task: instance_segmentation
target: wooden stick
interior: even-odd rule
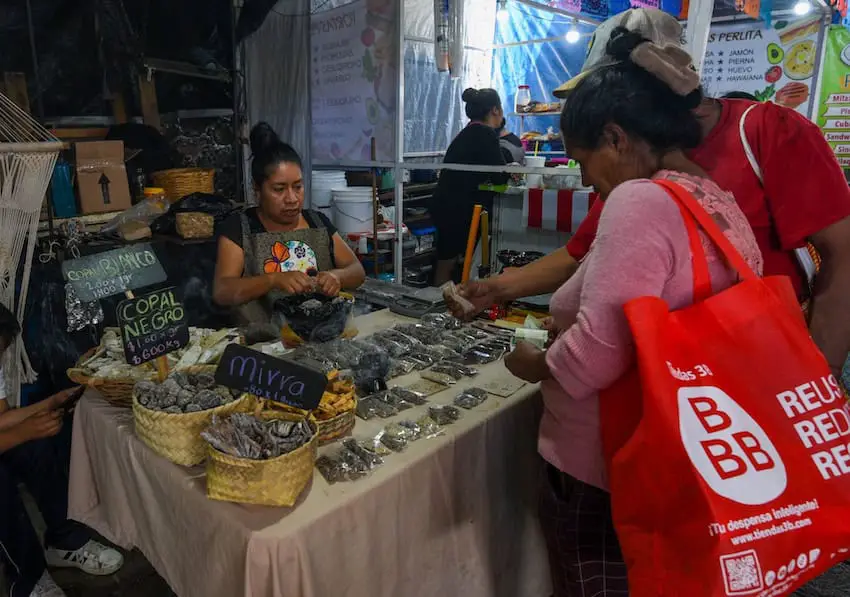
[[[488,269],[487,274],[489,277],[490,259],[490,247],[489,224],[489,213],[485,210],[482,211],[480,216],[481,240],[481,257],[482,266]]]
[[[373,233],[374,265],[373,265],[375,277],[379,275],[379,266],[378,261],[379,257],[378,240],[378,204],[377,181],[377,168],[372,168],[372,192],[373,214]],[[376,138],[372,137],[370,141],[370,153],[372,162],[377,161],[376,158],[377,153],[376,148]]]
[[[465,255],[463,269],[462,284],[469,280],[473,256],[478,233],[479,221],[482,210],[482,205],[476,204],[474,208]]]

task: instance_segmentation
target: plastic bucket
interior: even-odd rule
[[[529,188],[537,188],[542,187],[543,175],[539,174],[526,174],[526,186]],[[529,167],[541,168],[545,166],[546,158],[542,156],[526,156],[526,166]]]
[[[312,178],[310,204],[315,209],[330,207],[332,203],[332,191],[336,189],[346,189],[347,183],[344,172],[340,171],[312,171]]]
[[[356,190],[349,188],[333,191],[333,216],[332,220],[342,236],[352,233],[358,233],[372,231],[373,227],[373,215],[372,192],[370,188],[363,188]]]

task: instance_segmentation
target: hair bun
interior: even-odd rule
[[[462,92],[462,100],[467,103],[474,102],[478,99],[479,91],[473,88],[468,88]]]
[[[252,128],[249,137],[251,151],[253,155],[257,155],[277,146],[282,143],[274,129],[267,122],[260,122]]]
[[[619,61],[629,61],[631,53],[636,47],[643,43],[651,41],[637,33],[629,30],[621,26],[614,29],[606,46],[606,53]]]

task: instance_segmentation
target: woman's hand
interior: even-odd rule
[[[315,280],[318,290],[322,293],[328,296],[334,296],[338,295],[341,289],[341,284],[337,275],[329,271],[318,272]]]
[[[448,296],[446,298],[449,309],[454,316],[463,320],[467,320],[474,317],[485,309],[490,307],[499,302],[498,295],[498,286],[495,280],[480,280],[468,282],[459,286],[458,291],[461,296],[474,306],[472,311],[465,310],[462,304]]]
[[[62,427],[63,417],[63,413],[59,410],[53,410],[51,411],[39,412],[25,419],[13,428],[16,433],[20,434],[20,437],[23,442],[51,437],[59,433]]]
[[[509,371],[517,377],[531,383],[536,383],[550,378],[551,374],[545,358],[546,353],[528,342],[520,341],[514,350],[505,359],[505,363]]]
[[[541,323],[543,329],[547,331],[549,335],[547,343],[547,347],[553,343],[559,334],[560,330],[557,325],[554,318],[550,316],[545,318]]]
[[[289,272],[282,272],[271,274],[273,287],[289,294],[300,294],[312,291],[314,287],[314,281],[305,273],[298,271],[291,271]]]

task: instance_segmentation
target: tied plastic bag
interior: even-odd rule
[[[301,342],[315,342],[322,343],[337,339],[349,330],[353,330],[353,321],[352,312],[354,300],[350,295],[342,294],[335,297],[329,297],[319,293],[313,293],[304,295],[294,295],[279,299],[274,302],[273,309],[275,313],[284,317],[287,326],[297,337]],[[297,339],[293,338],[293,344],[297,343]],[[286,339],[286,329],[283,335]]]
[[[117,233],[120,227],[125,223],[134,222],[150,226],[158,218],[169,212],[170,205],[166,199],[160,199],[148,198],[125,210],[101,227],[101,234],[110,234]]]
[[[475,312],[476,310],[473,304],[460,294],[459,290],[453,281],[449,281],[441,287],[444,298],[449,305],[457,305],[462,312],[465,318],[471,317]]]
[[[454,405],[464,408],[468,410],[477,406],[484,402],[488,397],[488,393],[484,390],[480,388],[468,388],[459,394],[454,400]]]
[[[445,426],[456,422],[461,417],[459,409],[451,405],[438,405],[429,407],[429,415],[438,425]]]

